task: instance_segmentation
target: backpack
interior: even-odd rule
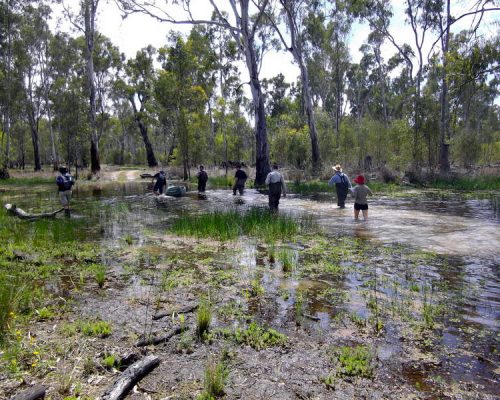
[[[348,190],[349,186],[348,180],[344,173],[339,174],[341,182],[340,181],[339,186],[343,189]]]
[[[71,190],[72,187],[74,183],[73,177],[68,174],[64,174],[66,175],[61,175],[57,177],[56,182],[58,186],[60,191],[64,191]]]
[[[158,183],[164,183],[162,184],[166,183],[166,174],[164,173],[159,173],[157,180]]]

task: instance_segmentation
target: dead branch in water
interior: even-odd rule
[[[135,346],[140,347],[146,346],[149,345],[155,345],[167,342],[168,341],[174,336],[180,334],[185,331],[188,330],[188,327],[177,327],[166,334],[166,335],[158,337],[150,336],[147,338],[140,340],[136,342]]]
[[[167,316],[170,316],[174,314],[174,313],[178,315],[188,313],[193,311],[197,309],[199,305],[194,305],[188,306],[175,310],[160,312],[156,314],[152,317],[153,320],[157,320]]]
[[[4,207],[7,211],[10,214],[18,217],[22,219],[26,219],[31,220],[42,218],[54,218],[58,213],[64,211],[64,207],[56,211],[47,213],[34,214],[30,214],[14,205],[10,204],[5,204]]]

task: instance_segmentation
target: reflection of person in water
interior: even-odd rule
[[[161,170],[153,176],[153,182],[156,178],[155,186],[154,184],[153,192],[158,195],[163,194],[163,192],[167,184],[167,182],[166,173],[162,170]]]

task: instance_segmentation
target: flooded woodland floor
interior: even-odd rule
[[[161,359],[160,365],[138,383],[127,399],[191,399],[204,398],[207,364],[224,364],[226,380],[221,399],[493,399],[499,396],[500,247],[498,193],[489,193],[481,197],[433,191],[416,191],[390,196],[376,194],[370,203],[370,220],[354,222],[350,203],[345,210],[336,209],[333,195],[301,196],[292,194],[281,201],[280,214],[307,221],[311,227],[283,240],[245,236],[221,242],[213,238],[178,237],[169,228],[179,216],[204,214],[211,210],[245,210],[266,206],[267,197],[249,188],[243,197],[221,189],[208,190],[204,199],[191,192],[183,198],[157,197],[148,194],[148,184],[127,173],[120,181],[79,184],[74,193],[72,218],[27,222],[4,216],[24,238],[2,243],[4,255],[22,270],[34,271],[33,288],[43,292],[30,314],[14,316],[9,324],[9,347],[1,351],[0,399],[7,399],[36,382],[48,385],[47,399],[98,398],[117,378],[130,359],[153,353]],[[26,210],[46,211],[58,205],[52,186],[29,187],[14,186],[0,192],[2,203],[14,203]],[[136,347],[138,340],[158,337],[180,326],[185,331],[156,345]],[[210,309],[211,325],[201,338],[196,329],[201,307]],[[50,242],[53,250],[44,252],[44,242]]]

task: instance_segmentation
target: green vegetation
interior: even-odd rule
[[[196,330],[199,338],[203,338],[204,334],[206,334],[209,330],[212,318],[212,306],[208,300],[201,300],[196,314],[197,320],[197,328]]]
[[[108,322],[100,320],[96,320],[94,321],[79,321],[77,324],[77,330],[85,335],[85,336],[98,337],[104,338],[110,335],[112,331],[111,325]]]
[[[328,185],[328,181],[321,181],[314,180],[310,181],[297,181],[293,182],[288,185],[289,191],[293,193],[305,194],[318,193],[331,192],[335,192],[335,188]]]
[[[281,263],[283,272],[290,272],[296,267],[297,261],[293,250],[288,248],[282,248],[278,253],[278,259]]]
[[[227,379],[228,375],[228,371],[222,360],[216,362],[213,358],[209,357],[204,372],[204,390],[202,394],[196,398],[199,400],[208,400],[215,399],[219,397],[224,394],[224,389]]]
[[[106,278],[106,266],[102,264],[94,264],[90,267],[92,271],[93,271],[95,280],[99,287],[99,288],[103,288]]]
[[[332,359],[337,363],[337,375],[341,377],[356,377],[356,376],[369,378],[373,376],[372,356],[370,351],[367,346],[360,345],[353,347],[343,347],[331,349],[333,353]]]
[[[268,209],[260,208],[253,208],[242,214],[236,211],[215,211],[205,214],[196,216],[188,215],[183,216],[173,223],[171,230],[179,235],[186,236],[193,236],[203,238],[212,238],[224,241],[234,239],[241,235],[244,235],[276,239],[292,237],[307,227],[312,225],[311,221],[304,219],[301,223],[297,223],[293,217],[283,214],[277,215],[270,213]]]
[[[12,177],[8,179],[1,181],[2,185],[17,186],[27,186],[42,185],[46,185],[50,184],[55,186],[55,182],[56,178],[55,176],[47,176],[33,175],[35,176],[16,177]]]
[[[260,350],[268,347],[279,346],[286,346],[288,339],[286,336],[271,328],[267,329],[261,327],[255,322],[251,322],[247,329],[237,328],[234,333],[234,337],[237,342],[248,345],[257,350]]]
[[[459,177],[452,177],[448,179],[440,178],[436,178],[427,182],[425,186],[439,189],[462,190],[466,191],[483,190],[500,190],[500,176],[491,175],[493,176],[481,176],[473,177],[469,176]]]
[[[102,365],[107,369],[111,369],[117,367],[119,367],[119,360],[115,355],[111,354],[107,354],[103,357],[102,361]]]

